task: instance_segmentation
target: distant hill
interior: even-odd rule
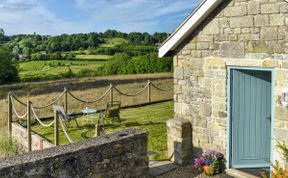
[[[66,59],[71,60],[71,58],[75,58],[75,56],[67,55],[67,52],[83,53],[83,50],[89,54],[109,55],[113,55],[116,53],[124,52],[128,49],[131,50],[132,48],[132,53],[128,51],[126,52],[130,55],[134,55],[135,51],[138,51],[140,45],[144,50],[149,52],[153,51],[152,49],[156,50],[156,44],[160,43],[166,39],[168,35],[167,33],[154,33],[154,34],[134,32],[128,34],[114,30],[108,30],[103,33],[94,33],[96,32],[88,33],[73,34],[71,35],[64,34],[57,36],[48,36],[35,34],[29,35],[24,35],[4,36],[4,30],[0,30],[0,35],[2,34],[2,38],[0,37],[0,43],[1,43],[7,46],[12,50],[16,60],[27,60],[25,61],[34,60],[39,60]],[[139,52],[143,54],[143,49]],[[134,46],[135,48],[131,47]]]

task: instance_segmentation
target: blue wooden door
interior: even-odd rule
[[[234,69],[231,72],[231,102],[230,100],[231,108],[231,127],[232,125],[231,148],[232,152],[231,157],[232,163],[231,167],[238,168],[268,167],[270,159],[271,129],[271,72],[267,71],[241,70]]]

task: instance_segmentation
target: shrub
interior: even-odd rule
[[[13,57],[11,53],[8,48],[1,46],[0,47],[0,83],[1,84],[14,82],[19,80],[18,71],[16,65],[16,64],[13,60],[12,61]]]
[[[152,73],[167,72],[171,72],[172,70],[172,58],[163,58],[159,59],[155,53],[151,53],[143,56],[136,57],[132,57],[125,53],[120,53],[122,54],[116,54],[110,61],[110,62],[104,65],[100,68],[99,67],[98,75],[105,75],[126,74],[135,74]]]

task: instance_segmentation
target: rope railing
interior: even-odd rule
[[[64,133],[66,137],[70,143],[74,143],[74,142],[71,137],[67,131],[67,130],[63,122],[63,121],[62,117],[60,120],[59,118],[60,124]]]
[[[91,101],[87,100],[84,100],[77,97],[71,92],[70,91],[66,91],[70,94],[71,97],[78,101],[84,103],[88,103],[86,104],[90,103],[94,103],[101,100],[102,99],[110,92],[111,88],[109,88],[103,95],[96,99]]]
[[[120,95],[129,96],[127,97],[136,96],[145,91],[149,85],[148,83],[144,88],[133,94],[128,94],[121,91],[117,88],[114,86],[115,91],[117,91]]]
[[[35,111],[35,107],[34,109],[33,105],[31,105],[31,109],[35,119],[39,122],[38,123],[44,127],[50,127],[55,123],[54,119],[51,123],[47,124],[43,123],[39,117],[37,115]]]
[[[161,91],[166,92],[170,91],[172,89],[174,88],[169,89],[171,88],[167,89],[162,89],[158,87],[153,83],[151,81],[151,86],[152,86],[157,90]]]
[[[36,106],[33,108],[38,109],[43,109],[47,108],[51,106],[57,102],[64,96],[65,92],[62,92],[55,100],[51,102],[44,106]]]
[[[58,95],[55,99],[46,105],[42,106],[35,106],[31,101],[27,101],[27,104],[23,102],[19,99],[12,93],[8,93],[8,131],[11,137],[12,133],[12,124],[13,112],[18,119],[22,119],[27,118],[28,150],[31,151],[32,140],[31,137],[31,121],[32,115],[42,127],[50,127],[54,125],[55,146],[59,144],[59,138],[58,123],[60,122],[62,130],[70,143],[74,143],[74,142],[67,130],[63,122],[63,118],[58,119],[59,115],[58,114],[54,115],[54,120],[48,124],[44,123],[38,115],[37,116],[36,110],[39,110],[47,108],[57,103],[60,99],[64,99],[64,108],[66,113],[68,113],[68,94],[74,99],[80,102],[88,104],[97,102],[101,100],[106,97],[106,95],[110,93],[110,102],[113,102],[114,97],[114,91],[121,95],[129,97],[134,97],[142,93],[147,89],[147,103],[151,103],[151,89],[152,87],[159,91],[166,92],[172,89],[162,89],[157,86],[149,80],[143,88],[138,91],[134,93],[126,93],[122,91],[111,83],[110,86],[101,96],[93,100],[85,100],[78,97],[70,91],[65,88],[63,92]],[[24,115],[20,115],[15,106],[15,102],[17,102],[23,106],[27,109]]]
[[[26,110],[25,114],[21,115],[20,116],[19,111],[18,113],[15,107],[14,101],[14,97],[11,96],[11,101],[12,107],[14,112],[17,117],[17,118],[22,119],[24,119],[27,115],[28,112]]]
[[[18,99],[14,94],[10,94],[12,95],[9,97],[11,97],[16,101],[22,105],[26,107],[27,107],[27,104],[26,104]]]

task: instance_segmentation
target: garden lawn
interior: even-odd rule
[[[128,109],[122,109],[120,114],[121,118],[121,123],[108,121],[105,124],[105,133],[108,134],[121,130],[128,128],[137,128],[146,130],[149,133],[148,138],[148,150],[155,154],[151,154],[151,158],[157,160],[162,160],[167,159],[166,152],[167,154],[167,142],[166,125],[166,121],[172,118],[174,114],[173,109],[173,101],[136,108]],[[77,141],[93,137],[95,133],[95,122],[100,117],[96,114],[97,115],[90,115],[88,120],[81,116],[77,118],[79,126],[78,128],[73,120],[69,125],[68,131],[74,141]],[[32,127],[32,130],[36,132],[49,140],[49,141],[54,142],[54,133],[53,127],[46,128],[41,126],[37,124]],[[67,144],[69,143],[62,130],[59,134],[60,140],[60,144]],[[44,121],[47,123],[52,121]]]

